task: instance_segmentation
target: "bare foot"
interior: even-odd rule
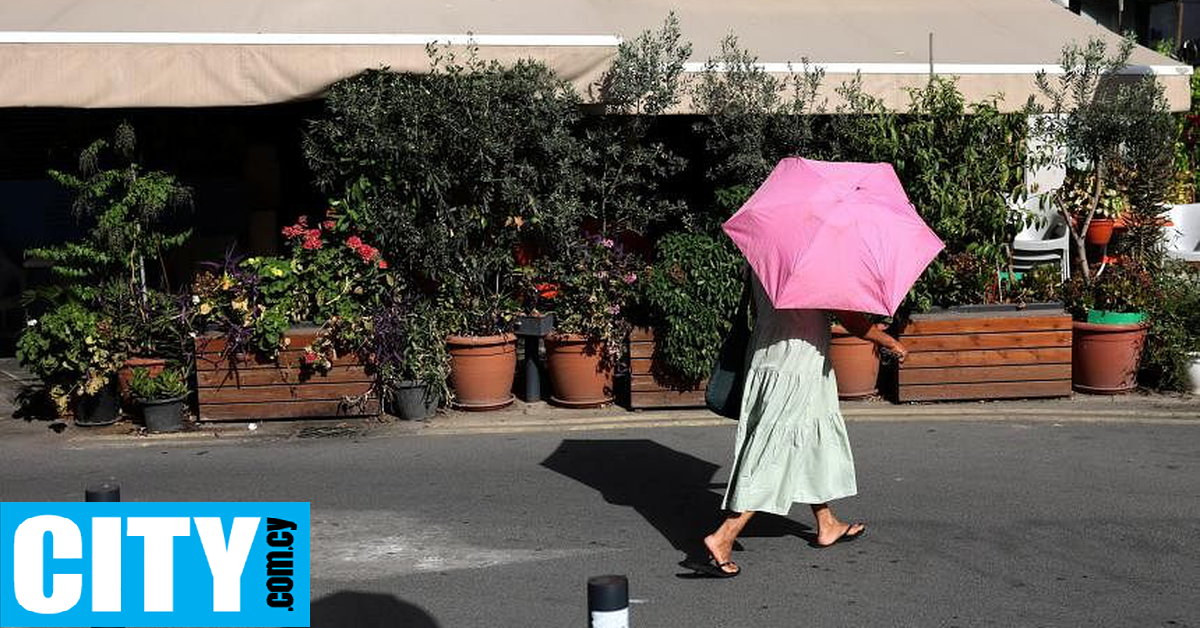
[[[716,535],[712,534],[705,537],[703,542],[707,550],[720,570],[726,573],[737,573],[741,570],[736,564],[731,561],[731,557],[733,545],[733,540],[723,541]]]
[[[862,523],[849,524],[835,520],[831,525],[821,526],[818,532],[816,543],[820,546],[826,547],[834,544],[841,540],[847,540],[861,534],[865,527]]]

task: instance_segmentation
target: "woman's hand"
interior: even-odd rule
[[[847,311],[835,311],[834,314],[848,331],[858,337],[871,342],[878,346],[881,350],[892,355],[899,362],[903,362],[907,357],[908,351],[898,340],[883,332],[880,328],[870,324],[870,320],[862,313]]]
[[[881,348],[892,355],[897,362],[902,363],[907,359],[908,351],[900,341],[889,336],[885,336],[891,340],[886,345],[881,347]]]

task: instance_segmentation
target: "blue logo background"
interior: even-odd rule
[[[310,542],[309,503],[295,502],[225,503],[221,502],[19,503],[0,503],[0,627],[91,626],[283,627],[309,625],[310,589]],[[194,520],[189,521],[189,535],[174,538],[173,612],[144,612],[144,537],[128,536],[127,517],[220,517],[227,545],[235,516],[260,518],[241,576],[240,612],[213,612],[213,577]],[[82,559],[53,559],[50,534],[43,535],[43,592],[50,596],[53,573],[82,573],[82,593],[76,605],[66,612],[50,615],[29,612],[17,602],[13,580],[24,576],[14,573],[13,543],[17,527],[26,520],[41,515],[57,515],[71,520],[79,529],[82,542]],[[92,612],[92,517],[120,517],[122,537],[121,612]],[[291,610],[267,606],[266,553],[289,549],[268,546],[268,518],[282,519],[295,523],[293,553],[292,595],[294,600]]]

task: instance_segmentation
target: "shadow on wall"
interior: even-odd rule
[[[654,527],[676,549],[692,557],[704,555],[700,540],[719,525],[722,517],[720,508],[725,484],[711,480],[720,466],[648,440],[564,440],[554,452],[540,464],[545,467],[587,485],[600,492],[607,503],[632,507]],[[812,538],[810,527],[787,518],[762,512],[750,522],[742,536],[755,537],[795,536],[808,540]]]
[[[312,603],[310,611],[310,625],[314,628],[352,627],[359,628],[438,628],[439,624],[426,612],[418,606],[402,601],[391,595],[385,594],[348,591],[342,591],[320,598]]]

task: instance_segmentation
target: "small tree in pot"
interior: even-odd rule
[[[145,170],[136,162],[136,140],[132,126],[124,123],[117,128],[112,140],[97,140],[80,153],[78,175],[50,170],[50,177],[76,194],[73,209],[76,217],[89,231],[82,241],[30,250],[26,255],[50,260],[57,284],[40,295],[57,304],[71,299],[120,319],[114,330],[112,347],[125,361],[119,377],[123,396],[128,401],[128,384],[134,367],[139,365],[160,371],[167,358],[181,358],[184,330],[167,283],[163,255],[187,241],[190,231],[167,233],[163,225],[174,211],[190,206],[192,191],[167,172]]]
[[[1164,243],[1160,220],[1173,183],[1173,148],[1176,132],[1161,86],[1152,75],[1136,76],[1121,75],[1135,43],[1126,39],[1113,56],[1107,56],[1105,43],[1094,39],[1086,47],[1066,46],[1061,63],[1065,71],[1055,87],[1045,75],[1038,76],[1039,87],[1050,104],[1047,108],[1030,105],[1029,112],[1054,114],[1038,117],[1034,130],[1040,135],[1046,150],[1034,156],[1035,163],[1057,162],[1091,171],[1086,180],[1091,186],[1090,201],[1072,227],[1077,262],[1069,292],[1074,314],[1073,380],[1076,390],[1111,394],[1134,389],[1149,321],[1143,319],[1156,288],[1152,278],[1162,272]],[[1128,201],[1122,216],[1126,232],[1107,249],[1111,255],[1094,266],[1086,255],[1086,232],[1113,188],[1122,185]],[[1073,190],[1069,185],[1058,194],[1065,197]],[[1120,346],[1119,355],[1108,350]],[[1070,203],[1060,203],[1066,212]]]

